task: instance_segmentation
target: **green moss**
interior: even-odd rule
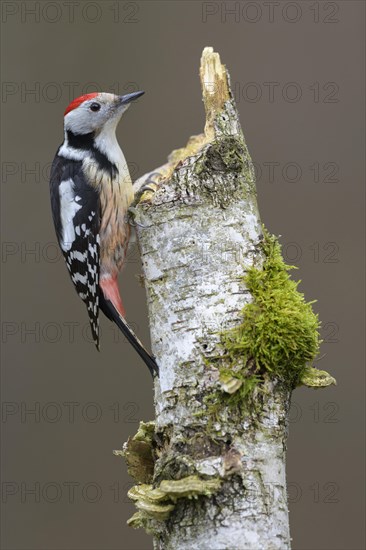
[[[246,365],[252,359],[255,363],[252,367],[257,372],[268,372],[293,387],[298,383],[308,363],[313,361],[319,350],[319,319],[312,309],[313,302],[306,302],[303,295],[297,288],[299,283],[292,280],[289,275],[289,270],[295,267],[284,264],[279,243],[275,237],[265,231],[261,246],[264,256],[263,268],[250,267],[244,279],[246,286],[254,299],[243,308],[243,320],[240,325],[222,335],[222,341],[226,351],[226,357],[229,363],[237,364],[239,354]]]
[[[244,277],[244,282],[252,297],[252,301],[243,307],[241,324],[221,334],[221,344],[225,352],[220,360],[220,401],[232,407],[238,407],[244,413],[259,397],[265,378],[273,378],[281,382],[291,390],[301,383],[314,386],[329,385],[329,379],[324,384],[325,376],[320,378],[315,374],[320,371],[309,366],[319,351],[320,340],[319,331],[320,323],[312,308],[313,302],[306,302],[303,295],[298,289],[298,283],[290,278],[289,271],[295,267],[286,265],[282,257],[280,245],[276,237],[271,235],[264,229],[264,235],[260,245],[263,256],[263,262],[260,268],[251,266]],[[209,396],[206,403],[217,403],[217,394]],[[308,382],[315,379],[319,380],[317,384]]]
[[[259,414],[261,406],[261,397],[264,393],[261,375],[251,374],[244,369],[230,373],[230,368],[220,368],[219,390],[213,392],[209,394],[204,398],[204,402],[208,409],[209,416],[208,419],[208,429],[211,434],[213,427],[213,420],[219,422],[223,406],[233,409],[242,417],[250,413],[254,416]],[[201,416],[207,413],[203,411],[196,416]]]

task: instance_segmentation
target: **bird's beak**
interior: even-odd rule
[[[125,105],[129,103],[134,100],[135,100],[141,96],[146,92],[143,91],[138,91],[126,95],[120,96],[119,95],[119,99],[120,105]]]

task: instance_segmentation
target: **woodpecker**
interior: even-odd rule
[[[64,113],[64,140],[57,152],[52,165],[50,179],[51,208],[57,237],[72,281],[78,294],[86,305],[94,341],[99,351],[99,309],[117,325],[147,365],[152,375],[158,374],[158,368],[154,359],[146,350],[125,320],[125,312],[116,279],[124,264],[130,235],[128,220],[128,209],[134,197],[133,187],[125,158],[116,138],[116,129],[122,115],[134,100],[145,92],[139,91],[122,96],[106,93],[92,93],[81,96],[71,102]]]

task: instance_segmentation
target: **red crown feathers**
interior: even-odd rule
[[[93,92],[95,93],[91,93],[83,95],[75,99],[69,104],[64,113],[64,117],[65,116],[70,112],[76,108],[85,101],[86,101],[95,97],[100,94],[98,93],[100,92]]]

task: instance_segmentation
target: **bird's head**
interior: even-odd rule
[[[132,101],[144,94],[143,90],[125,95],[120,96],[109,93],[92,93],[81,96],[71,102],[65,111],[64,116],[64,125],[66,131],[70,131],[75,134],[87,134],[100,131],[108,127],[111,131],[115,129],[122,115],[127,109]]]

